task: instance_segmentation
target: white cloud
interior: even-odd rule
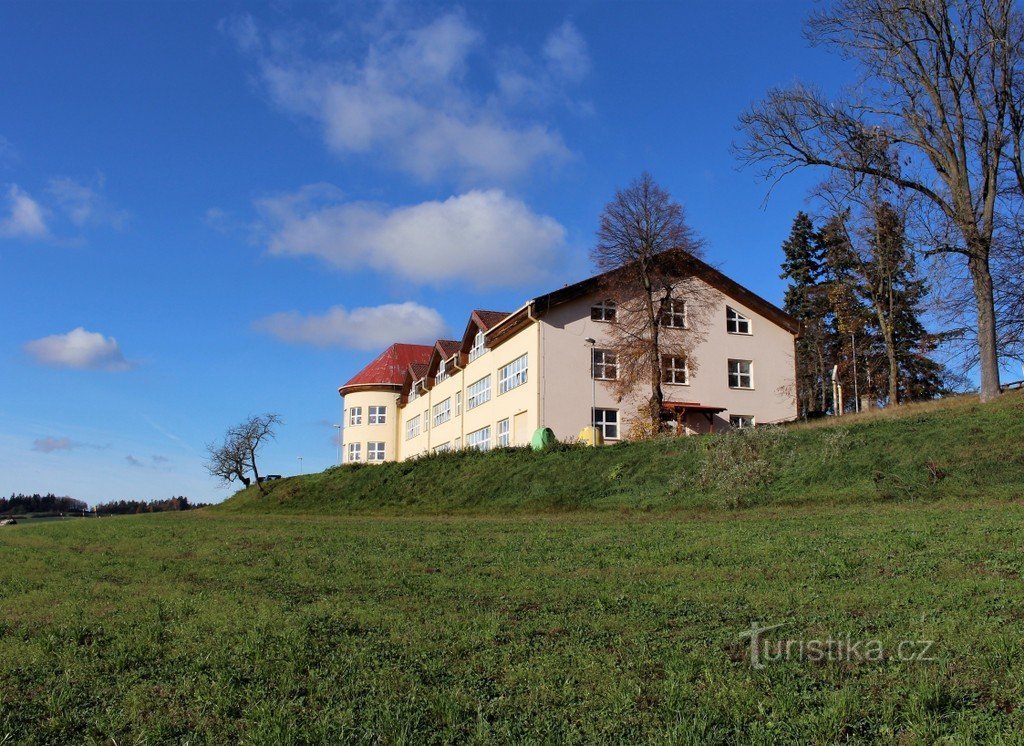
[[[105,337],[101,334],[79,327],[65,334],[54,335],[31,341],[24,345],[24,351],[40,364],[55,367],[117,371],[123,371],[134,367],[134,363],[125,359],[117,342],[113,337]]]
[[[92,184],[80,183],[68,177],[53,178],[49,181],[48,191],[65,215],[76,227],[95,226],[108,226],[120,231],[127,224],[128,212],[112,206],[103,194],[104,176],[98,175]]]
[[[555,219],[534,213],[527,205],[499,190],[475,190],[440,201],[429,201],[414,206],[392,207],[363,202],[344,202],[339,191],[328,185],[311,185],[294,194],[261,200],[256,204],[264,219],[264,229],[269,232],[268,249],[275,255],[313,255],[336,267],[347,270],[366,268],[390,272],[419,284],[437,284],[459,278],[480,286],[515,286],[541,278],[565,243],[565,230]]]
[[[62,450],[70,450],[81,445],[67,437],[54,437],[48,436],[46,437],[37,439],[33,441],[32,450],[47,453]]]
[[[7,216],[0,218],[0,236],[32,239],[45,238],[50,233],[46,221],[46,210],[41,204],[16,185],[11,185],[8,189],[6,198],[7,206]]]
[[[434,309],[412,302],[371,307],[355,308],[350,311],[337,305],[321,315],[303,315],[296,312],[277,313],[255,322],[255,328],[288,343],[313,345],[320,347],[336,346],[364,350],[380,349],[398,341],[413,343],[431,343],[445,335],[446,326],[440,314]]]
[[[461,182],[518,177],[539,163],[560,163],[571,155],[560,134],[542,123],[525,121],[511,108],[517,100],[485,92],[490,57],[481,33],[457,10],[416,28],[377,28],[367,38],[334,40],[333,47],[346,50],[332,59],[318,59],[305,54],[292,43],[264,43],[252,17],[245,16],[222,23],[222,29],[235,40],[240,49],[259,58],[263,80],[273,101],[286,111],[312,119],[321,125],[327,146],[338,154],[378,154],[401,170],[427,181],[452,172]],[[570,23],[556,31],[543,48],[549,66],[568,82],[579,82],[588,68],[585,43]],[[526,79],[538,75],[536,70],[519,69],[520,88],[537,88]],[[501,93],[514,71],[501,72],[495,93]]]
[[[548,37],[543,47],[543,53],[544,57],[554,72],[569,81],[578,81],[583,79],[590,70],[590,59],[586,43],[579,31],[570,21],[566,22]]]

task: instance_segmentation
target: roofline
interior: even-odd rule
[[[346,395],[346,390],[364,389],[368,390],[379,389],[384,389],[388,390],[401,389],[401,384],[385,383],[361,383],[359,384],[343,385],[338,388],[339,395],[343,397]]]

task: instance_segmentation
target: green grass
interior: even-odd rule
[[[622,516],[613,514],[442,518],[217,516],[204,511],[17,527],[0,535],[0,742],[216,743],[403,742],[820,742],[1018,741],[1024,726],[1024,598],[1022,594],[1024,509],[1019,503],[945,501],[832,508],[771,508],[701,515]],[[754,670],[741,632],[754,621],[786,624],[773,639],[878,639],[891,651],[903,640],[934,640],[933,661],[780,661]]]
[[[1021,494],[1024,475],[1024,392],[1015,392],[986,407],[969,396],[840,420],[787,428],[777,435],[726,435],[622,444],[601,449],[561,448],[539,454],[526,449],[440,454],[404,463],[347,466],[270,483],[265,496],[252,486],[214,509],[223,513],[333,514],[346,515],[363,512],[401,514],[544,512],[571,509],[604,510],[708,509],[769,504],[843,504],[878,500],[933,499],[969,494],[1011,498]]]
[[[346,468],[278,483],[266,498],[247,490],[221,507],[193,512],[20,524],[0,529],[0,743],[519,743],[523,742],[830,743],[1021,742],[1024,729],[1024,577],[1021,432],[1024,397],[1015,394],[985,408],[965,399],[847,420],[840,427],[800,426],[780,432],[546,452],[469,453],[372,468]],[[753,622],[785,625],[767,635],[770,645],[817,640],[861,641],[860,653],[817,660],[796,655],[755,669],[743,633]],[[933,640],[929,661],[900,660],[900,642]],[[886,652],[880,661],[863,656],[876,639]]]

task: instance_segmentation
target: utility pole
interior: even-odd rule
[[[303,461],[303,457],[299,456],[297,459],[299,463],[299,474],[302,475],[303,473],[302,463]]]
[[[342,460],[342,424],[334,424],[333,426],[337,431],[337,462],[340,467]]]

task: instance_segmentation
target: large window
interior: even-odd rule
[[[421,419],[419,415],[407,420],[406,427],[406,439],[410,439],[419,435],[421,431]]]
[[[470,350],[468,358],[471,361],[475,360],[486,352],[485,342],[486,340],[485,335],[483,331],[478,331],[474,338],[473,344]]]
[[[747,360],[729,360],[728,365],[729,387],[736,389],[753,389],[752,366],[752,362]]]
[[[432,449],[434,453],[440,453],[449,452],[451,449],[451,442],[449,441],[436,446]]]
[[[433,407],[433,423],[435,427],[449,421],[451,417],[451,399],[447,398]]]
[[[367,462],[383,462],[385,459],[385,442],[367,442]]]
[[[593,349],[592,354],[592,378],[599,380],[615,380],[618,376],[618,371],[617,358],[615,353],[609,350],[601,349]]]
[[[726,310],[727,320],[727,333],[749,335],[751,334],[751,320],[747,317],[732,308],[727,306]]]
[[[662,355],[662,382],[669,384],[688,385],[688,371],[687,362],[685,356]]]
[[[470,410],[490,400],[491,396],[491,376],[489,375],[468,386],[466,405]]]
[[[476,450],[486,451],[490,449],[490,428],[489,426],[470,433],[466,434],[466,444],[467,448],[478,449]]]
[[[361,443],[349,443],[347,447],[347,462],[352,463],[361,461]]]
[[[729,419],[731,427],[735,429],[747,429],[755,427],[755,419],[753,416],[745,415],[730,415]]]
[[[506,418],[497,422],[497,447],[506,447],[510,446],[510,420]]]
[[[499,374],[499,395],[526,383],[527,381],[527,368],[528,356],[525,354],[499,369],[498,376]]]
[[[375,425],[375,424],[379,425],[386,424],[386,406],[369,406],[368,411],[368,424]]]
[[[684,300],[670,298],[663,308],[661,319],[661,325],[665,327],[674,328],[686,328],[687,322],[686,304]]]
[[[594,425],[602,434],[604,439],[609,440],[617,440],[619,435],[618,411],[614,409],[593,409]]]
[[[439,366],[435,378],[435,383],[440,383],[448,378],[448,374],[447,365],[446,361],[442,359],[439,363]]]
[[[614,301],[608,300],[604,300],[591,307],[591,319],[595,321],[606,322],[614,322],[616,319],[616,305]]]
[[[349,410],[349,426],[362,425],[362,407],[351,407]]]

